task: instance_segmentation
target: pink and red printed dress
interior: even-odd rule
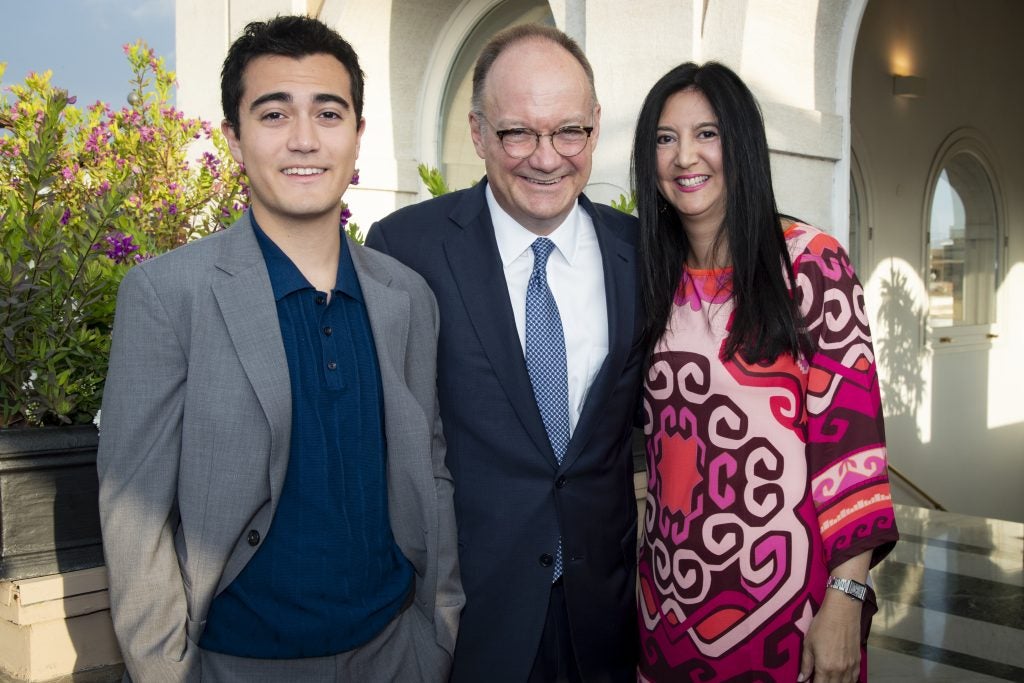
[[[770,365],[748,365],[738,358],[723,363],[721,354],[732,317],[731,270],[685,270],[675,297],[668,330],[659,342],[644,381],[644,410],[649,482],[639,565],[638,604],[641,645],[639,680],[655,682],[722,681],[796,681],[804,636],[823,598],[829,569],[867,550],[873,550],[872,566],[888,553],[898,537],[890,498],[879,387],[862,289],[843,249],[833,237],[804,224],[791,224],[784,233],[794,268],[798,304],[816,351],[810,359],[783,356]],[[873,595],[864,609],[866,619],[874,612]],[[862,681],[866,675],[866,658],[862,649]]]

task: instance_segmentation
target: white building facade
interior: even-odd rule
[[[177,0],[178,106],[188,113],[219,122],[219,69],[228,46],[248,21],[291,13],[311,14],[338,30],[356,48],[367,76],[359,186],[346,195],[356,222],[365,227],[396,208],[428,197],[416,170],[421,162],[442,169],[453,189],[468,186],[484,173],[468,134],[469,78],[477,52],[493,33],[516,22],[539,21],[558,26],[580,42],[593,64],[602,114],[602,129],[588,195],[603,203],[629,192],[628,167],[635,119],[646,91],[666,70],[683,61],[720,60],[737,71],[759,98],[765,117],[779,209],[820,226],[847,244],[865,287],[881,374],[891,464],[946,508],[960,513],[1024,521],[1024,400],[1017,395],[1024,382],[1024,90],[1019,66],[1024,65],[1024,2],[1004,0],[416,0]],[[927,500],[894,477],[897,500],[925,505]]]

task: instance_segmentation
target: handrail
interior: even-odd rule
[[[890,462],[888,465],[888,469],[917,493],[926,500],[937,510],[946,512],[948,510],[911,480]]]

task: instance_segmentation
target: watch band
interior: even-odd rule
[[[852,579],[830,576],[826,584],[827,588],[834,589],[844,593],[852,599],[863,602],[866,597],[867,589],[866,585]]]

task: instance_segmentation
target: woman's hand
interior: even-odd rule
[[[855,683],[859,680],[861,653],[860,641],[862,602],[833,589],[826,589],[821,608],[812,620],[804,641],[798,682],[808,681],[813,674],[815,683]],[[832,569],[834,576],[853,579],[865,583],[870,564],[871,552],[865,551]]]
[[[813,674],[815,683],[856,683],[859,679],[861,654],[860,643],[860,631],[862,602],[850,598],[837,591],[829,589],[826,593],[822,606],[811,622],[803,647],[799,681],[808,681]]]

